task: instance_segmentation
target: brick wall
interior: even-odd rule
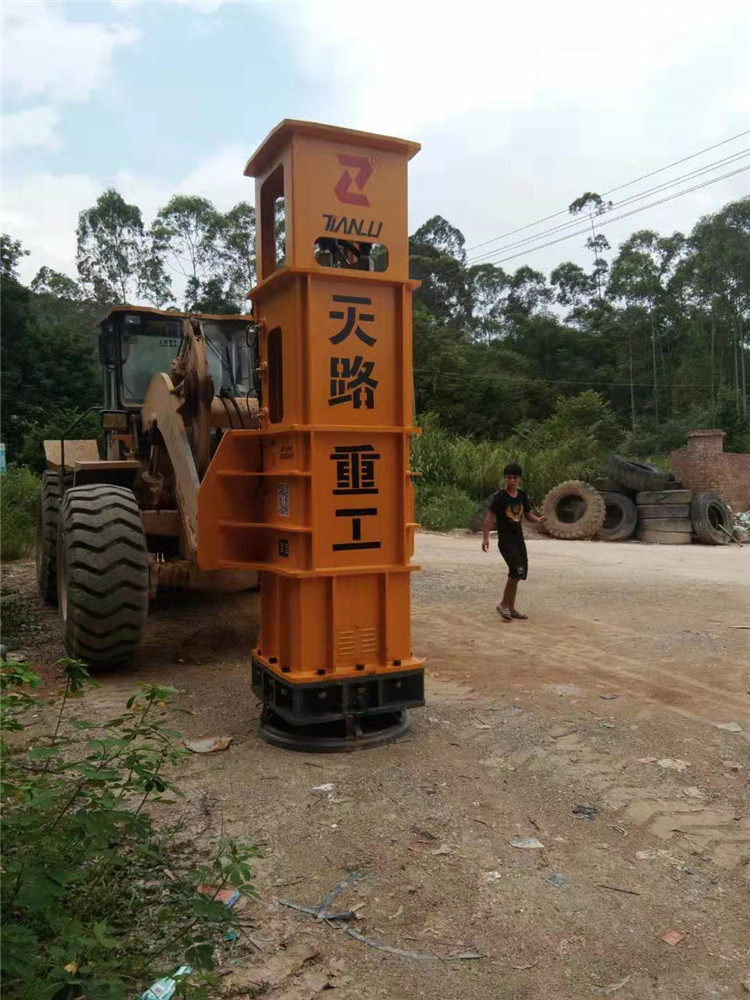
[[[728,453],[723,452],[724,431],[712,429],[689,431],[687,447],[672,452],[672,471],[677,478],[682,480],[686,488],[701,492],[714,490],[736,511],[750,510],[750,454]]]

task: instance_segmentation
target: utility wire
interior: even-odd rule
[[[540,382],[553,385],[563,384],[572,385],[605,386],[636,387],[653,388],[653,382],[638,382],[606,380],[551,379],[529,375],[502,375],[489,372],[480,372],[476,373],[448,372],[416,368],[415,373],[430,377],[438,377],[441,383],[452,380],[459,381],[470,379],[482,379],[492,382],[523,383],[536,383]],[[669,383],[669,388],[696,388],[709,386],[710,382],[687,383]]]
[[[597,217],[597,226],[603,226],[657,206],[750,169],[746,166],[737,170],[726,173],[675,193],[666,197],[621,214],[609,217],[610,213],[604,213]],[[507,256],[491,260],[495,265],[537,250],[562,242],[575,236],[590,232],[590,221],[584,227],[556,238]],[[437,277],[454,269],[464,267],[480,258],[475,258],[463,264],[458,261],[431,273],[428,277]],[[509,249],[513,249],[518,243],[497,249],[486,255],[486,262]],[[565,226],[557,227],[536,235],[535,240],[565,228],[569,228],[567,223]],[[632,203],[636,198],[625,200],[616,207]],[[572,220],[571,225],[579,224],[577,220]]]
[[[683,182],[709,173],[719,168],[738,161],[750,155],[750,147],[708,165],[704,166],[615,203],[594,217],[596,221],[612,212]],[[473,263],[501,252],[534,242],[546,236],[581,224],[581,218],[574,218],[560,225],[487,252],[467,260],[467,264]]]
[[[603,192],[603,196],[614,193],[671,168],[681,164],[750,134],[750,130],[746,130],[716,144],[703,149],[664,166],[656,169],[637,178]],[[466,253],[523,231],[568,213],[568,209],[563,209],[534,222],[523,226],[467,248]]]
[[[643,206],[610,218],[604,218],[597,225],[604,226],[673,200],[680,197],[746,171],[750,169],[749,165],[703,182]],[[495,264],[502,263],[520,256],[527,252],[535,251],[564,241],[573,237],[590,231],[590,225],[586,225],[584,228],[522,251],[506,256],[494,261]]]

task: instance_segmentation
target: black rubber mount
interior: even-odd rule
[[[352,715],[340,720],[297,726],[283,720],[264,705],[258,724],[258,734],[265,742],[283,749],[300,752],[325,753],[344,753],[381,746],[405,736],[410,730],[411,723],[409,710],[405,709],[362,716]]]

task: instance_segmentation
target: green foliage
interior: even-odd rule
[[[22,256],[29,256],[29,251],[24,249],[20,241],[13,239],[8,235],[4,233],[0,235],[0,275],[4,278],[16,282],[18,281],[18,275],[17,268]]]
[[[100,370],[94,350],[93,324],[97,318],[98,307],[90,302],[58,297],[48,292],[34,294],[10,277],[3,276],[0,351],[2,370],[2,391],[0,395],[0,408],[3,440],[7,443],[9,460],[19,460],[19,452],[28,433],[48,424],[66,411],[82,411],[100,400],[102,395]]]
[[[550,418],[537,424],[524,424],[508,437],[496,442],[452,435],[441,428],[434,413],[422,419],[422,433],[412,442],[412,465],[421,475],[417,487],[417,519],[426,527],[443,530],[454,527],[465,527],[478,502],[502,486],[504,466],[512,461],[520,463],[524,470],[524,486],[535,503],[539,504],[548,490],[564,479],[591,479],[604,474],[608,457],[615,451],[622,450],[623,432],[608,403],[597,393],[589,390],[572,397],[559,396]]]
[[[77,265],[81,287],[89,297],[104,305],[124,304],[136,301],[142,294],[159,306],[170,298],[169,285],[159,247],[146,235],[140,207],[126,203],[117,191],[108,188],[98,199],[94,206],[80,213],[77,231]]]
[[[4,562],[28,557],[32,551],[34,543],[36,502],[40,483],[38,476],[28,468],[11,463],[8,467],[6,473],[0,477],[0,559]]]
[[[466,528],[470,518],[477,506],[476,501],[464,491],[452,485],[435,488],[420,484],[417,488],[416,505],[416,517],[420,525],[427,529],[437,531],[448,531],[454,528]]]
[[[40,679],[24,664],[8,662],[0,673],[2,735],[2,986],[7,1000],[84,998],[118,1000],[135,997],[151,982],[184,962],[201,971],[194,986],[180,987],[192,996],[206,995],[200,984],[211,983],[216,941],[237,924],[237,916],[215,897],[224,888],[233,887],[246,896],[255,897],[250,862],[259,850],[232,842],[219,844],[211,861],[199,864],[178,823],[152,823],[145,806],[157,803],[168,808],[180,793],[168,778],[185,753],[168,721],[168,705],[175,689],[151,684],[129,700],[124,712],[102,724],[76,718],[66,721],[70,701],[81,699],[89,681],[86,669],[79,661],[64,661],[66,684],[52,734],[24,749],[18,737],[28,711],[42,706],[32,693]]]
[[[41,423],[33,425],[26,433],[18,453],[18,460],[40,474],[47,468],[46,463],[43,442],[47,440],[60,440],[62,435],[82,414],[76,409],[63,409],[51,413],[48,419]],[[84,416],[73,432],[72,438],[77,440],[88,439],[100,440],[102,433],[99,414],[95,411]]]

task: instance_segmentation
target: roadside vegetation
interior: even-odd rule
[[[7,662],[1,670],[2,749],[2,989],[7,1000],[74,1000],[132,1000],[159,977],[170,974],[180,965],[189,965],[195,973],[179,987],[183,996],[208,997],[220,948],[225,956],[242,918],[219,897],[231,887],[249,900],[255,897],[250,864],[259,851],[232,841],[215,841],[210,858],[200,853],[172,777],[185,752],[180,733],[171,727],[173,688],[149,684],[129,700],[119,715],[101,722],[84,718],[76,711],[90,681],[85,667],[78,661],[65,660],[63,692],[51,702],[40,693],[41,681],[27,663]]]

